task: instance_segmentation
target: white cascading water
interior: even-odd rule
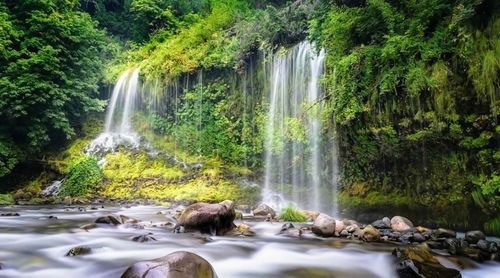
[[[86,153],[97,155],[109,152],[114,152],[118,146],[126,146],[132,148],[137,148],[140,142],[139,137],[133,130],[132,122],[137,100],[139,85],[139,69],[125,71],[119,78],[114,87],[107,110],[105,121],[104,132],[99,135],[86,149]]]
[[[326,198],[336,185],[337,179],[331,175],[338,175],[337,162],[332,162],[330,166],[323,162],[322,151],[326,151],[322,142],[320,113],[322,109],[321,99],[324,95],[320,82],[324,69],[325,50],[315,51],[314,46],[308,42],[302,42],[285,53],[278,52],[272,56],[266,70],[269,81],[269,107],[267,118],[265,145],[265,171],[263,197],[263,201],[279,209],[285,203],[290,201],[305,209],[320,210],[335,213],[335,203],[334,198]]]

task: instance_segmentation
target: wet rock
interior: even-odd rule
[[[207,233],[221,235],[233,229],[235,226],[233,222],[235,218],[234,202],[227,200],[217,204],[201,203],[196,203],[188,207],[183,211],[178,220],[177,226],[182,226],[189,230],[197,230],[203,233]]]
[[[440,264],[436,258],[430,253],[429,249],[424,246],[420,246],[418,247],[411,247],[404,249],[395,248],[392,254],[396,257],[397,261],[396,270],[399,277],[408,278],[436,277],[451,278],[457,278],[461,277],[459,270],[447,268]]]
[[[272,219],[276,217],[276,214],[274,210],[266,204],[262,203],[263,204],[258,205],[252,212],[254,216],[261,217],[268,217],[268,215],[271,215]]]
[[[245,224],[240,224],[232,230],[227,233],[226,235],[229,236],[235,236],[246,237],[255,236],[256,234],[256,232],[249,226]]]
[[[149,234],[140,235],[132,237],[132,241],[139,242],[144,243],[142,242],[158,241],[152,236],[152,233],[147,233]]]
[[[92,251],[93,250],[89,247],[85,246],[79,246],[71,249],[64,255],[67,256],[78,256],[90,254]]]
[[[139,224],[135,223],[125,223],[127,224],[123,224],[121,227],[125,229],[143,229],[145,228],[144,225]]]
[[[472,244],[476,244],[479,240],[485,240],[486,236],[485,235],[482,231],[476,230],[474,231],[469,231],[465,233],[465,239],[468,243]]]
[[[436,230],[435,229],[434,233],[433,233],[436,238],[456,238],[456,232],[452,230],[448,229],[440,228]]]
[[[94,223],[87,223],[89,224],[85,224],[81,226],[80,225],[80,229],[82,229],[88,231],[88,230],[96,228],[98,226]]]
[[[20,216],[20,214],[16,212],[3,212],[5,213],[0,213],[0,216],[7,217]]]
[[[99,217],[95,220],[95,223],[103,224],[118,225],[126,223],[130,218],[126,216],[122,215],[118,215],[118,216],[109,214],[111,215],[107,215]]]
[[[427,241],[426,243],[429,248],[434,249],[443,249],[444,247],[443,242],[441,241]]]
[[[476,247],[484,252],[493,253],[497,252],[498,249],[496,243],[494,242],[481,239],[477,242]]]
[[[412,222],[408,219],[402,216],[394,216],[390,221],[390,226],[394,231],[401,232],[409,230],[413,228],[414,227]]]
[[[455,238],[446,238],[443,242],[443,246],[448,250],[450,254],[455,255],[460,255],[464,253],[464,248],[468,248],[468,243],[464,240],[459,239]]]
[[[379,229],[390,229],[391,227],[391,223],[389,218],[387,217],[383,217],[385,218],[374,221],[371,225],[376,228]]]
[[[420,233],[413,233],[413,236],[412,241],[415,242],[420,243],[425,242],[426,238]]]
[[[424,234],[424,233],[428,233],[430,230],[430,229],[425,227],[419,226],[418,226],[415,228],[417,232]]]
[[[381,236],[379,230],[378,230],[374,227],[372,225],[368,225],[362,230],[361,239],[364,241],[370,242],[379,241]]]
[[[352,233],[360,229],[358,225],[356,224],[350,224],[352,225],[348,225],[345,229],[347,232]]]
[[[335,219],[325,214],[321,213],[316,219],[313,224],[312,228],[312,232],[317,235],[325,237],[331,237],[334,235],[335,231],[335,227],[336,223]]]
[[[140,262],[136,263],[130,267],[122,274],[121,278],[154,278],[158,277],[181,278],[196,278],[200,277],[207,278],[216,278],[217,276],[210,263],[203,258],[193,253],[183,251],[179,251],[170,254],[164,257],[149,261]]]
[[[297,228],[291,223],[285,223],[282,227],[279,233],[279,235],[281,235],[294,238],[301,238],[302,234],[302,230]]]

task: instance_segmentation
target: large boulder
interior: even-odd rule
[[[262,203],[263,204],[258,205],[252,212],[254,216],[261,217],[266,217],[271,216],[269,217],[274,218],[276,217],[276,213],[271,207],[266,204]]]
[[[217,204],[201,203],[196,203],[187,207],[181,214],[176,225],[181,226],[188,230],[197,230],[203,233],[207,233],[221,235],[233,229],[235,226],[233,222],[235,218],[234,202],[227,200]]]
[[[336,223],[335,219],[325,214],[321,213],[315,220],[312,227],[312,232],[317,235],[325,237],[330,237],[334,235],[335,233],[335,227]]]
[[[408,219],[402,216],[394,216],[390,221],[390,228],[397,232],[401,232],[409,230],[413,228],[414,227],[412,222]]]
[[[481,231],[477,230],[475,231],[469,231],[465,233],[465,239],[468,243],[472,244],[476,244],[479,240],[483,240],[487,238],[486,237],[484,233]]]
[[[335,231],[340,234],[343,230],[347,227],[344,221],[345,220],[336,220],[335,223]]]
[[[138,262],[131,266],[122,274],[121,278],[160,278],[158,277],[167,278],[216,278],[217,276],[213,268],[207,260],[193,253],[182,251],[177,251],[166,256],[149,261]]]
[[[371,225],[376,228],[379,229],[390,229],[391,227],[391,220],[387,217],[383,217],[385,218],[374,221]]]
[[[448,229],[440,228],[434,231],[434,236],[437,238],[456,238],[456,232],[452,230]]]

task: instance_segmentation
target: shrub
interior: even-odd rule
[[[70,167],[68,175],[64,182],[59,195],[66,196],[79,196],[88,194],[95,190],[103,178],[103,174],[102,170],[99,166],[96,158],[91,156],[84,156],[72,163]]]
[[[293,222],[303,222],[307,221],[308,217],[303,213],[293,206],[291,205],[282,209],[280,214],[279,217],[281,220]]]

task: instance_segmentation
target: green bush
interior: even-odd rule
[[[97,159],[94,157],[88,156],[84,156],[73,163],[70,167],[68,175],[64,182],[59,195],[66,196],[79,196],[88,194],[95,190],[103,178],[103,170],[99,167]]]
[[[14,203],[14,200],[11,194],[0,194],[0,205],[10,205]]]
[[[294,206],[290,205],[282,209],[280,214],[279,217],[281,220],[293,222],[303,222],[307,221],[308,217]]]

